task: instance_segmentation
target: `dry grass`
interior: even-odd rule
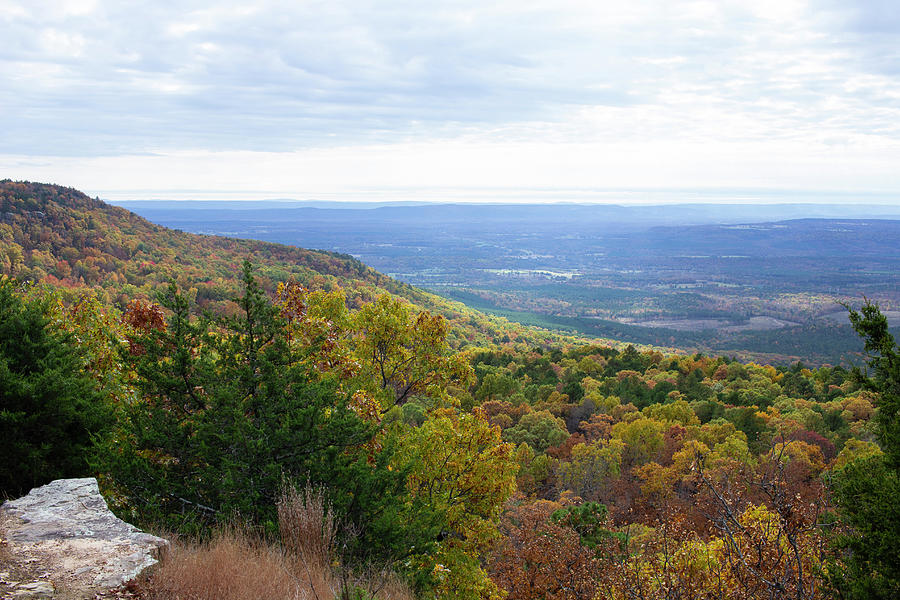
[[[166,553],[141,590],[147,598],[154,600],[223,600],[270,599],[299,600],[317,597],[315,588],[297,579],[291,571],[291,561],[278,549],[270,546],[247,534],[232,531],[218,534],[210,541],[203,543],[176,544]]]
[[[221,532],[205,543],[174,541],[148,578],[139,585],[141,595],[149,600],[334,600],[340,596],[341,579],[332,567],[337,527],[332,513],[322,493],[308,487],[302,490],[286,489],[278,505],[279,527],[282,540],[281,547],[269,544],[255,536],[238,529]],[[344,582],[368,591],[369,596],[387,600],[413,600],[414,596],[404,584],[391,574],[376,573],[364,578],[344,578]]]
[[[279,530],[282,544],[286,551],[311,567],[326,567],[331,564],[334,553],[334,544],[336,536],[336,526],[333,513],[325,498],[323,491],[306,486],[302,491],[292,487],[285,487],[277,507],[278,511]]]

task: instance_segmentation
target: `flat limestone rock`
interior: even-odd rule
[[[144,533],[132,525],[118,518],[109,510],[94,478],[57,480],[37,488],[21,498],[5,502],[0,508],[3,525],[4,550],[14,563],[40,574],[40,580],[49,584],[26,590],[21,583],[16,592],[29,591],[47,595],[54,588],[69,591],[62,596],[71,597],[116,587],[136,577],[145,569],[155,563],[157,550],[169,543],[164,539]],[[7,586],[6,593],[13,591]]]

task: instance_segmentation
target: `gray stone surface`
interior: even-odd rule
[[[48,582],[33,582],[19,585],[17,589],[10,594],[11,598],[52,598],[56,591],[52,583]]]
[[[142,571],[156,562],[155,555],[160,547],[167,545],[166,540],[145,533],[115,516],[108,508],[93,478],[58,480],[33,490],[24,497],[6,502],[0,508],[4,521],[6,543],[12,558],[30,564],[37,562],[46,573],[46,580],[67,588],[86,590],[116,587],[138,576]],[[45,593],[48,588],[44,587],[37,593]]]

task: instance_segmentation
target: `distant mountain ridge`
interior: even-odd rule
[[[412,203],[373,203],[370,207],[357,203],[346,205],[341,203],[285,201],[121,201],[115,203],[156,221],[177,223],[179,219],[189,223],[209,214],[211,209],[223,212],[216,220],[251,222],[270,222],[277,219],[322,221],[327,223],[361,219],[377,222],[416,222],[439,219],[442,223],[543,222],[567,222],[598,225],[628,225],[629,229],[643,229],[661,225],[737,224],[808,218],[841,219],[900,219],[900,205],[870,204],[710,204],[696,203],[649,205],[599,204],[514,204],[448,203],[444,204]]]

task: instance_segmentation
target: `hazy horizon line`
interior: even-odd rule
[[[642,206],[688,204],[815,204],[900,206],[900,194],[894,192],[763,188],[711,188],[707,189],[667,188],[594,189],[590,188],[493,188],[475,187],[431,188],[398,187],[325,193],[318,191],[310,193],[283,190],[165,189],[95,190],[86,193],[114,204],[140,202],[254,202],[324,204],[334,205],[415,204],[513,204],[632,205]]]

